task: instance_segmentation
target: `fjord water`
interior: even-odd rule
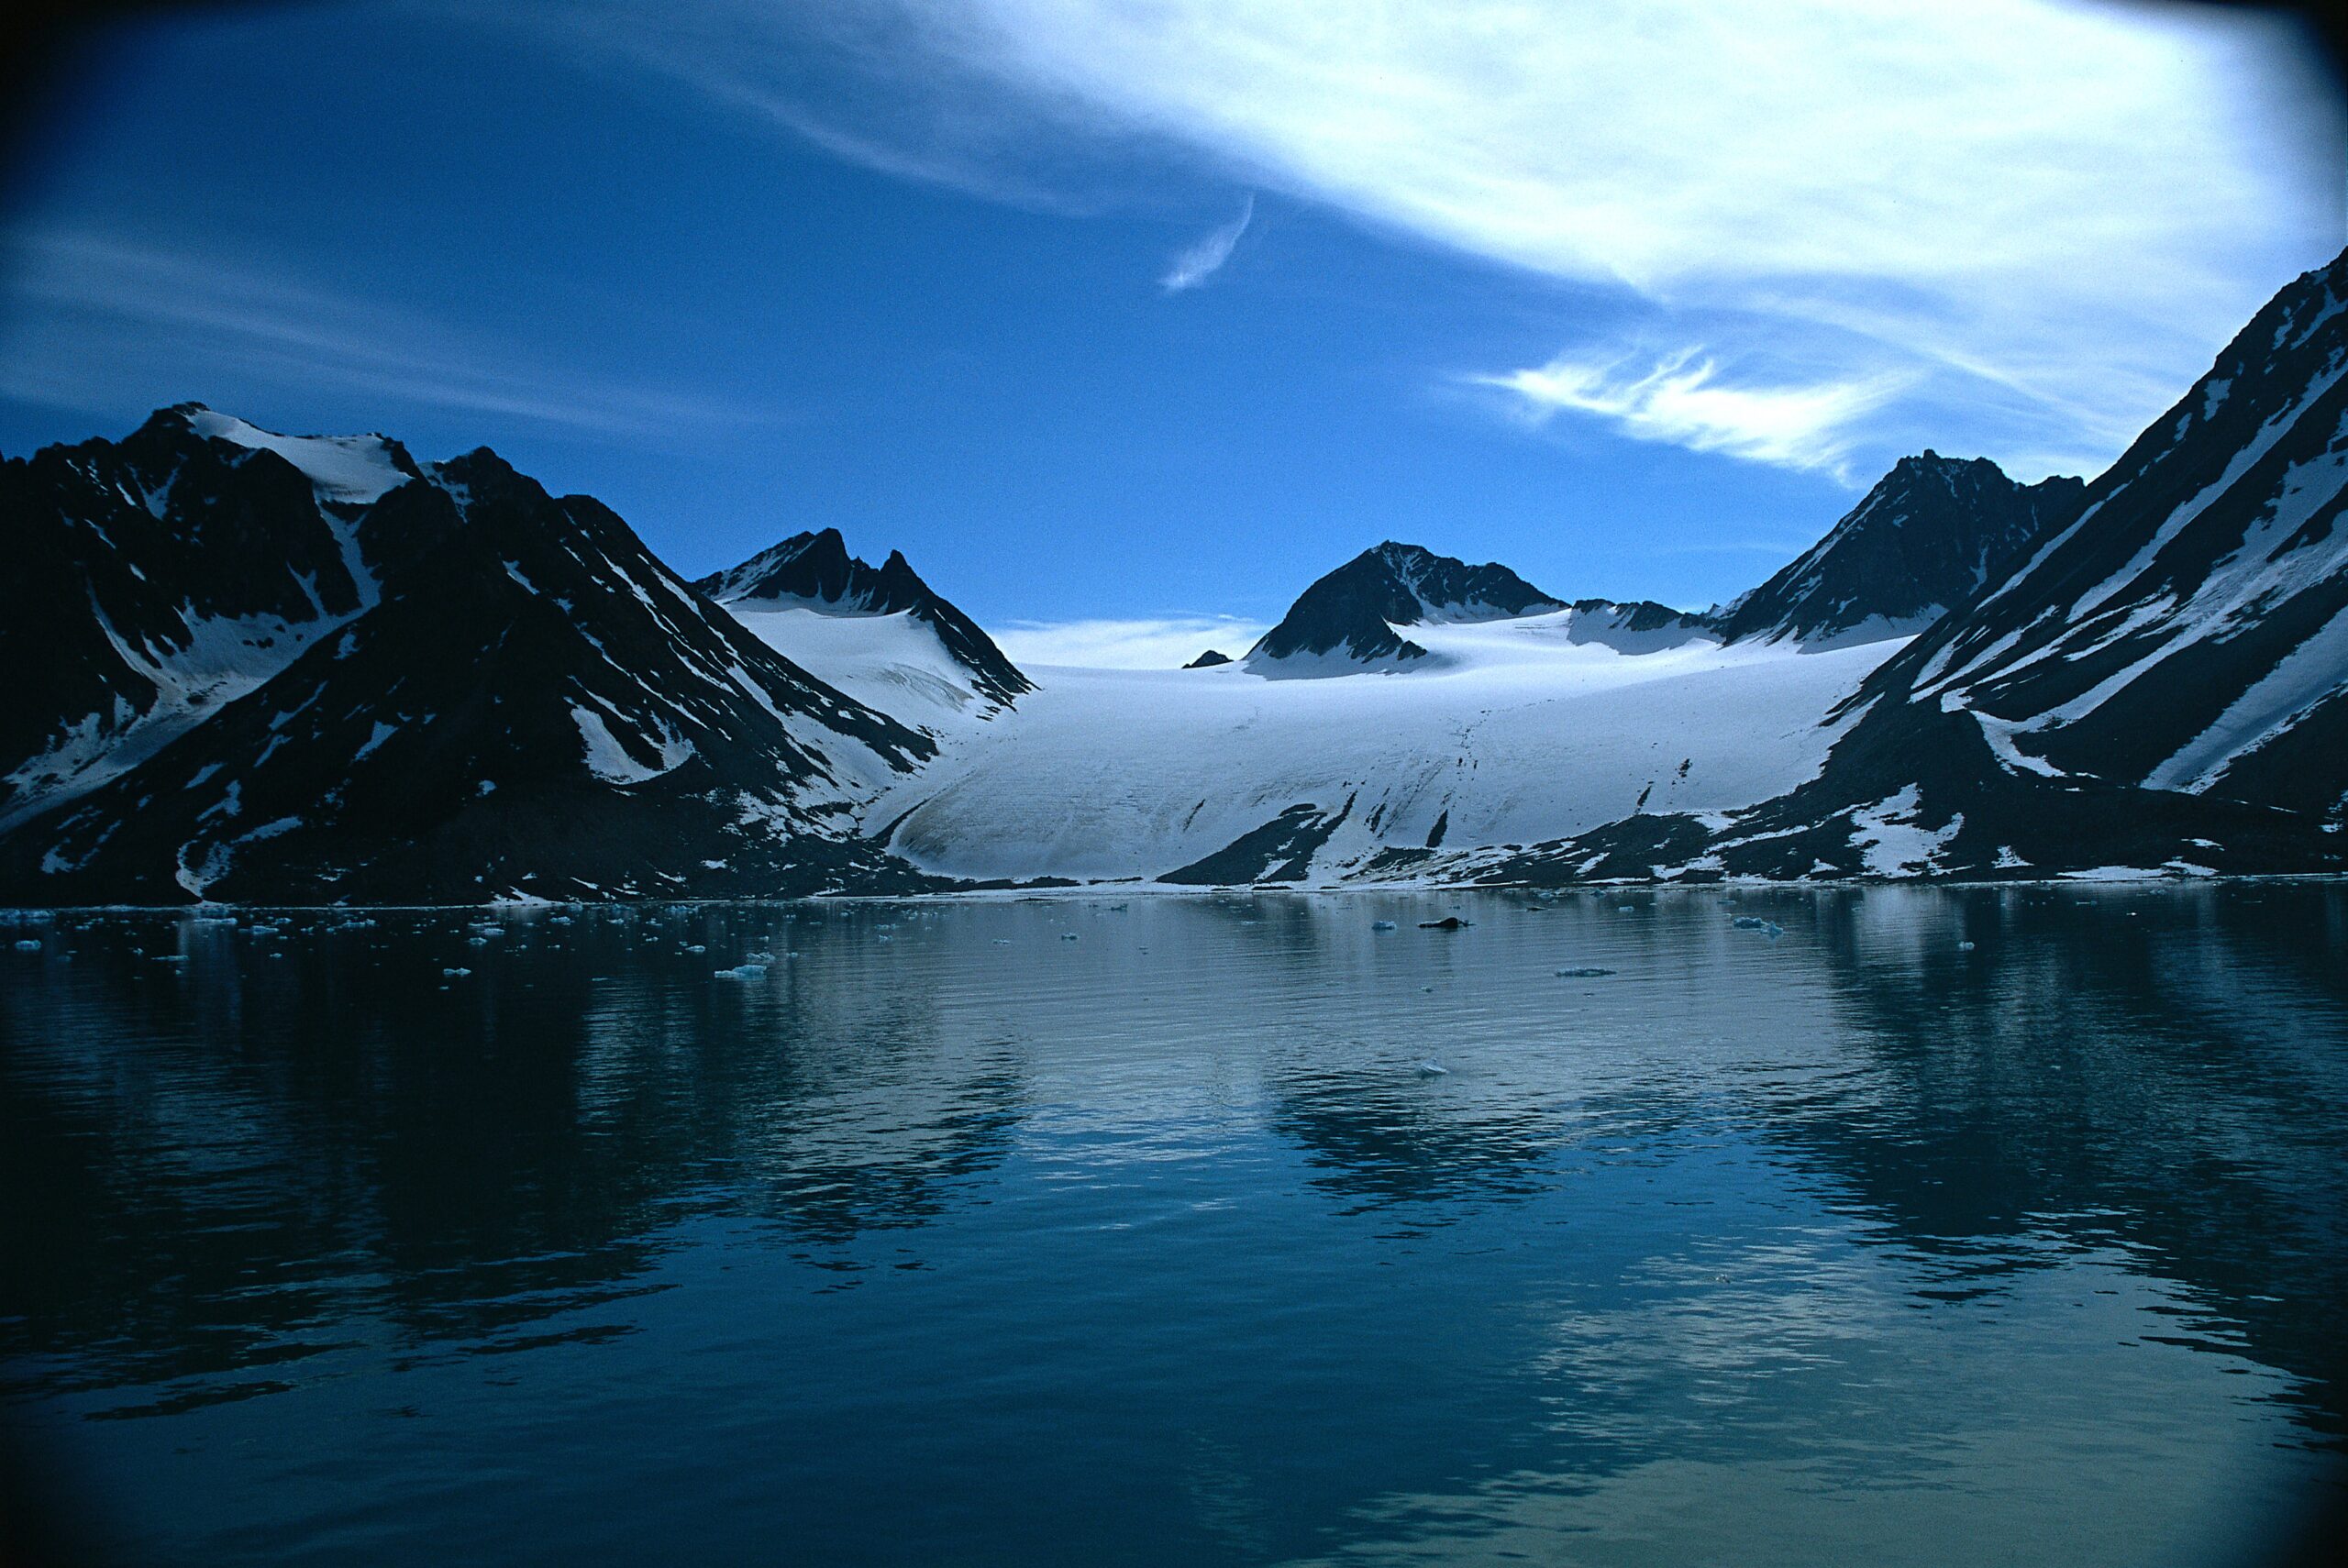
[[[2228,1563],[2272,1560],[2340,1502],[2348,1385],[2348,892],[2333,886],[2169,885],[1985,889],[1200,897],[245,916],[85,913],[17,923],[0,950],[0,1161],[6,1226],[0,1420],[31,1506],[94,1560],[150,1563],[823,1562]]]

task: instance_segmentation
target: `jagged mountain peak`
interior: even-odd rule
[[[2086,484],[2075,478],[2053,478],[2033,485],[2020,484],[1987,458],[1953,458],[1930,449],[1901,458],[1814,547],[1720,613],[1716,624],[1724,640],[1788,640],[1821,648],[1915,634],[1988,585],[1999,581],[2035,543],[2067,525],[2081,507]]]
[[[396,486],[425,476],[421,468],[400,442],[380,433],[329,436],[288,436],[195,402],[185,402],[160,409],[118,447],[134,458],[195,441],[221,444],[257,457],[264,452],[289,464],[310,481],[320,501],[348,507],[371,503]]]
[[[789,606],[847,615],[907,615],[928,627],[946,654],[964,673],[972,690],[991,703],[1008,705],[1035,686],[975,622],[928,585],[899,549],[892,549],[880,569],[849,553],[839,529],[828,527],[795,534],[735,567],[698,580],[695,587],[746,616]],[[769,619],[752,622],[761,635],[782,634]]]
[[[935,742],[815,679],[670,574],[615,513],[587,496],[556,497],[486,447],[421,468],[383,437],[284,437],[205,408],[165,409],[123,442],[91,441],[0,464],[0,523],[20,569],[0,580],[0,661],[40,675],[0,691],[0,886],[39,900],[236,898],[466,900],[514,893],[774,891],[824,884],[880,856],[851,842],[846,821],[874,787],[935,753]]]
[[[1331,659],[1354,664],[1405,662],[1424,657],[1427,651],[1392,628],[1423,623],[1495,620],[1562,609],[1565,603],[1542,592],[1512,570],[1494,562],[1475,566],[1414,544],[1388,538],[1310,584],[1281,620],[1256,644],[1246,658],[1250,668],[1271,671],[1282,661]]]
[[[1396,629],[1416,625],[1467,624],[1573,612],[1559,632],[1569,642],[1602,642],[1624,651],[1648,651],[1705,635],[1706,621],[1650,602],[1619,602],[1595,597],[1569,602],[1548,594],[1498,562],[1473,565],[1415,544],[1389,539],[1373,547],[1308,586],[1279,624],[1258,641],[1246,657],[1247,668],[1262,675],[1340,674],[1366,666],[1405,666],[1428,657],[1428,649]]]

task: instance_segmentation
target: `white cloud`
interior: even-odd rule
[[[1822,359],[1791,381],[1906,383],[1866,425],[1888,430],[1900,415],[1992,408],[2008,447],[2107,458],[2198,372],[2214,348],[2292,272],[2327,260],[2342,238],[2342,118],[2284,23],[2251,12],[2062,0],[1980,0],[1950,7],[1877,0],[852,0],[815,8],[780,0],[701,0],[662,15],[576,0],[569,26],[727,103],[753,103],[781,124],[824,127],[835,149],[980,191],[1100,185],[1102,166],[1172,158],[1498,264],[1642,301],[1668,337],[1710,343],[1732,365],[1760,343],[1799,356],[1811,334]],[[1722,336],[1722,319],[1744,322],[1752,341]]]
[[[1177,616],[1153,618],[1094,619],[1058,623],[1013,622],[989,631],[1002,650],[1019,666],[1069,666],[1091,668],[1164,668],[1183,667],[1210,646],[1237,659],[1269,628],[1265,624],[1222,616]]]
[[[1729,384],[1699,348],[1660,359],[1625,358],[1589,363],[1560,358],[1538,368],[1470,379],[1516,394],[1527,414],[1539,420],[1564,409],[1600,416],[1629,436],[1794,469],[1822,470],[1844,478],[1855,422],[1898,391],[1898,383],[1888,381],[1790,385]]]
[[[1185,292],[1202,285],[1224,265],[1252,220],[1255,204],[1253,193],[1248,195],[1237,218],[1219,226],[1177,255],[1159,282],[1167,293]]]

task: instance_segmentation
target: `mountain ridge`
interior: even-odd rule
[[[695,588],[721,603],[747,607],[791,602],[842,613],[878,615],[908,613],[927,625],[954,661],[967,670],[975,689],[989,701],[1008,707],[1035,686],[976,623],[924,581],[899,550],[892,549],[878,569],[848,553],[839,530],[828,527],[795,535],[733,567],[695,580]]]

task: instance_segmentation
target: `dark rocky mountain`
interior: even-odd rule
[[[1246,661],[1252,670],[1273,675],[1341,673],[1364,665],[1403,665],[1427,657],[1427,649],[1394,629],[1416,624],[1479,623],[1573,610],[1577,614],[1567,632],[1572,640],[1602,640],[1639,647],[1660,646],[1702,633],[1703,621],[1651,602],[1619,603],[1592,598],[1569,604],[1543,592],[1505,567],[1491,563],[1476,566],[1415,546],[1387,540],[1309,585],[1279,623],[1254,646]]]
[[[0,463],[0,517],[7,520],[11,569],[0,579],[0,659],[17,676],[0,690],[0,825],[59,790],[88,786],[137,762],[220,706],[259,684],[372,602],[376,585],[359,560],[352,519],[386,491],[419,474],[405,451],[380,436],[290,442],[191,403],[161,411],[121,443],[94,440]],[[292,450],[325,477],[315,480],[286,458]]]
[[[1682,817],[1639,817],[1510,859],[1522,874],[1570,864],[1586,876],[1924,874],[2026,877],[2115,866],[2227,872],[2340,872],[2348,857],[2348,253],[2285,287],[2221,353],[2210,371],[2087,490],[2076,520],[2043,541],[2015,570],[1958,605],[1877,669],[1827,723],[1849,726],[1815,781],[1717,825]]]
[[[937,593],[915,573],[901,552],[892,550],[879,569],[850,555],[838,530],[829,528],[792,536],[734,568],[696,580],[694,587],[718,602],[749,607],[792,604],[850,616],[908,613],[929,627],[984,698],[1006,705],[1035,687],[973,621]]]
[[[1402,662],[1425,657],[1427,650],[1395,633],[1393,627],[1431,621],[1474,622],[1545,613],[1565,608],[1507,569],[1492,563],[1474,567],[1420,547],[1387,540],[1311,583],[1280,621],[1257,643],[1247,657],[1252,668],[1272,661],[1329,657],[1356,663]]]
[[[13,556],[39,567],[13,580],[6,632],[22,658],[8,698],[13,820],[0,837],[0,897],[19,901],[471,901],[500,896],[774,893],[841,885],[919,886],[924,878],[852,837],[847,821],[869,791],[932,754],[933,741],[850,701],[779,656],[665,569],[617,516],[588,497],[553,497],[486,450],[426,467],[382,439],[288,440],[191,406],[161,413],[127,441],[51,449],[6,467],[0,516]],[[61,646],[73,659],[28,657]]]
[[[1194,659],[1182,667],[1186,669],[1198,669],[1227,665],[1234,662],[1231,657],[1211,648],[1203,652]]]
[[[1900,460],[1820,542],[1777,574],[1719,613],[1714,623],[1722,640],[1789,638],[1815,648],[1914,634],[2021,562],[2032,544],[2072,522],[2084,503],[2085,482],[2066,477],[2021,486],[1988,459],[1947,459],[1930,450]]]

